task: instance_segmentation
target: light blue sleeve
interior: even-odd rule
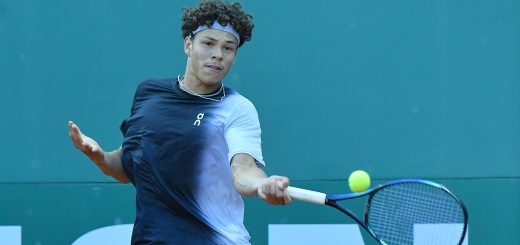
[[[263,159],[261,145],[261,130],[257,111],[252,103],[246,99],[245,101],[234,107],[228,120],[229,124],[225,133],[225,137],[227,142],[229,151],[228,154],[229,163],[235,154],[242,153],[248,154],[255,158],[257,165],[261,168],[265,166],[265,163]]]

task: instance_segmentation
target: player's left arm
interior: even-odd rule
[[[268,203],[276,205],[283,205],[291,203],[291,199],[287,191],[287,187],[289,186],[289,178],[282,176],[274,176],[267,177],[266,173],[256,165],[255,159],[251,156],[243,153],[235,154],[231,161],[231,167],[233,183],[238,193],[244,196],[252,197],[257,196]]]

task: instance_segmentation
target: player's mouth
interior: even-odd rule
[[[219,71],[223,70],[223,67],[218,65],[208,64],[210,65],[204,65],[209,68],[210,68],[210,69],[215,71]]]

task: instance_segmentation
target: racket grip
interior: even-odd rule
[[[289,186],[287,189],[288,192],[291,197],[291,198],[296,199],[302,201],[318,204],[324,205],[326,200],[326,194],[319,192],[303,189]]]

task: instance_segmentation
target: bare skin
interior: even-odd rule
[[[240,153],[232,157],[231,168],[233,183],[237,192],[243,196],[252,197],[257,196],[269,204],[278,205],[282,205],[289,204],[292,200],[287,192],[287,188],[290,180],[286,177],[273,175],[268,178],[264,171],[257,166],[254,158],[248,154]],[[68,125],[70,137],[74,146],[88,157],[97,165],[105,175],[110,176],[123,183],[128,183],[130,182],[122,166],[121,158],[122,148],[109,152],[105,152],[96,141],[82,133],[78,126],[70,120]]]
[[[184,78],[181,82],[192,91],[200,94],[213,92],[222,85],[221,81],[228,73],[235,61],[238,44],[234,36],[226,32],[210,29],[199,32],[192,38],[184,38],[184,51],[188,58]],[[238,193],[244,196],[253,197],[257,196],[268,203],[276,205],[284,205],[290,203],[291,199],[287,191],[290,180],[286,177],[273,175],[268,178],[264,171],[257,166],[254,158],[247,154],[236,154],[231,161],[231,169],[234,186]],[[123,183],[128,183],[129,179],[122,166],[121,159],[122,150],[118,149],[110,152],[105,152],[96,141],[82,133],[78,126],[69,120],[69,135],[74,145],[95,163],[104,173]]]

